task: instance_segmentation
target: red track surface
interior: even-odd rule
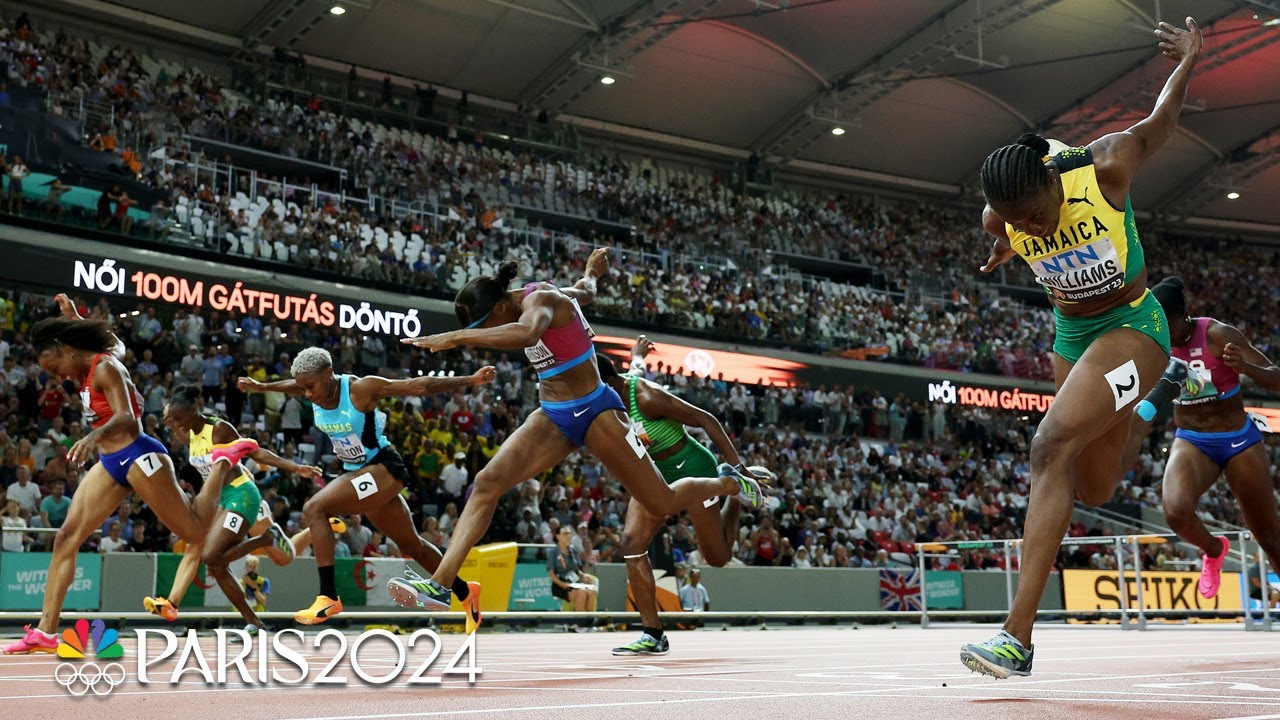
[[[633,638],[632,634],[486,633],[478,637],[478,663],[484,672],[474,687],[454,680],[439,686],[407,686],[404,682],[427,655],[426,649],[410,650],[407,667],[396,683],[374,687],[359,682],[344,662],[333,675],[350,677],[350,685],[341,687],[246,685],[206,686],[190,673],[179,686],[166,683],[172,662],[153,668],[165,681],[138,684],[136,641],[125,640],[128,680],[107,697],[72,698],[50,678],[60,660],[52,656],[0,657],[0,696],[5,718],[112,718],[182,720],[239,718],[356,719],[453,717],[586,718],[758,718],[771,717],[956,719],[1155,718],[1280,720],[1280,635],[1223,628],[1164,628],[1141,633],[1110,628],[1045,626],[1038,631],[1034,676],[999,682],[969,673],[957,659],[960,644],[989,637],[990,627],[936,627],[929,630],[884,627],[678,632],[672,635],[672,653],[663,657],[613,658],[609,648]],[[385,674],[394,664],[390,647],[379,642],[361,648],[360,663],[369,674]],[[336,641],[309,653],[312,679],[335,653]],[[437,674],[463,641],[460,635],[444,635],[442,655],[429,674]],[[201,640],[211,665],[217,661],[212,637]],[[271,665],[296,678],[297,668],[275,659]]]

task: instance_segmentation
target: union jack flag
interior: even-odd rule
[[[894,611],[917,611],[921,609],[920,598],[920,578],[918,569],[914,569],[909,572],[885,569],[880,569],[880,598],[884,609]]]

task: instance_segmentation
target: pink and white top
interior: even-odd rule
[[[557,328],[548,328],[536,344],[523,350],[532,364],[540,380],[553,377],[592,359],[595,351],[592,339],[595,334],[585,317],[576,299],[570,298],[577,315],[570,324]],[[534,282],[524,286],[524,297],[536,291],[539,286],[547,283]]]
[[[1184,345],[1172,347],[1171,355],[1184,361],[1199,375],[1204,387],[1194,395],[1188,394],[1184,385],[1183,393],[1174,403],[1180,405],[1196,405],[1225,399],[1238,393],[1240,389],[1239,374],[1214,353],[1207,336],[1208,326],[1214,319],[1206,317],[1194,318],[1195,328],[1189,341]]]

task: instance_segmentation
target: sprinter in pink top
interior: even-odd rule
[[[1225,471],[1227,482],[1239,502],[1247,525],[1276,568],[1280,566],[1280,523],[1267,454],[1261,440],[1267,421],[1247,414],[1240,391],[1241,374],[1252,378],[1262,389],[1280,391],[1280,369],[1250,343],[1237,328],[1207,317],[1192,318],[1188,313],[1182,282],[1175,277],[1165,279],[1151,289],[1164,308],[1169,321],[1173,357],[1183,360],[1201,381],[1184,385],[1183,395],[1174,400],[1176,435],[1163,478],[1163,506],[1169,525],[1181,538],[1201,548],[1204,554],[1199,592],[1210,599],[1219,591],[1221,566],[1230,548],[1227,537],[1211,535],[1195,511],[1200,499]]]
[[[532,282],[515,291],[507,290],[520,271],[516,261],[503,262],[495,275],[471,279],[455,298],[455,312],[464,329],[403,341],[435,352],[465,346],[522,351],[538,373],[540,408],[529,415],[475,479],[474,489],[455,528],[446,555],[430,580],[416,584],[419,605],[433,610],[449,609],[449,589],[469,550],[486,532],[500,496],[516,485],[551,468],[581,446],[596,455],[631,495],[653,515],[664,517],[717,496],[737,495],[752,508],[760,504],[760,489],[757,482],[724,463],[717,478],[684,478],[668,486],[660,475],[628,417],[619,395],[601,380],[594,358],[591,328],[581,309],[595,299],[598,280],[608,273],[608,250],[596,249],[586,262],[583,278],[567,289],[545,282]]]

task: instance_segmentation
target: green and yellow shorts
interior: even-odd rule
[[[703,445],[692,438],[688,438],[685,446],[675,455],[655,463],[665,482],[669,485],[683,478],[715,478],[718,473],[718,463],[715,456]]]
[[[243,474],[224,486],[221,492],[219,506],[231,513],[235,513],[242,518],[242,523],[246,522],[252,525],[257,519],[261,502],[261,494],[252,479]]]
[[[1138,300],[1111,310],[1098,316],[1082,318],[1065,316],[1055,306],[1055,337],[1053,351],[1073,364],[1077,363],[1086,350],[1099,336],[1118,328],[1132,328],[1152,338],[1167,355],[1171,348],[1171,340],[1166,316],[1162,307],[1148,289]]]

